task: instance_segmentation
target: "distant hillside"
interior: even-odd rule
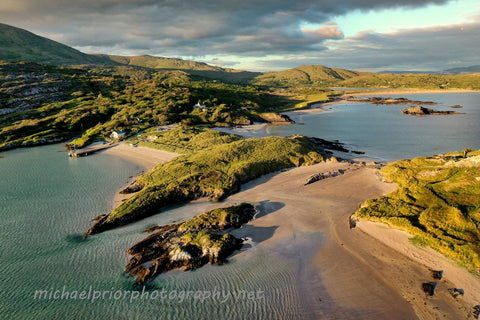
[[[122,64],[142,67],[154,69],[173,70],[180,70],[185,71],[193,75],[229,82],[246,82],[251,80],[262,73],[252,72],[219,67],[206,64],[207,63],[171,58],[159,57],[147,55],[137,56],[100,55],[94,55],[106,59],[110,59],[115,62]]]
[[[464,67],[447,69],[447,70],[440,72],[442,74],[448,74],[450,75],[461,74],[480,73],[480,65],[476,65],[474,66]]]
[[[338,86],[358,88],[381,88],[404,89],[416,88],[417,89],[472,89],[476,90],[480,89],[480,73],[474,74],[447,75],[425,74],[381,74],[371,73],[345,80],[337,83]]]
[[[305,84],[313,84],[330,85],[342,80],[348,79],[370,73],[353,71],[336,68],[331,68],[319,65],[305,65],[297,68],[276,72],[267,72],[255,78],[254,83],[261,85],[282,85]]]
[[[102,64],[111,64],[113,63],[109,60],[98,57],[85,54],[75,49],[54,41],[34,34],[28,31],[15,27],[0,23],[0,60],[13,61],[25,61],[58,65]]]

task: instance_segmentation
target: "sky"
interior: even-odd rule
[[[480,0],[252,0],[19,0],[0,0],[0,22],[22,28],[73,47],[83,52],[125,55],[150,55],[200,61],[219,66],[254,71],[281,70],[308,64],[316,64],[355,70],[381,71],[385,70],[420,71],[437,71],[480,64]]]

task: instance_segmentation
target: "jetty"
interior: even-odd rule
[[[105,150],[118,145],[118,143],[107,143],[103,144],[99,144],[94,146],[73,150],[68,153],[68,156],[71,157],[77,158],[78,157],[85,157],[93,154],[100,151]]]

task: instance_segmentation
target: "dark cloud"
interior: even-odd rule
[[[299,58],[295,57],[274,61],[259,61],[263,69],[272,69],[298,66],[300,64],[320,64],[345,68],[371,70],[425,70],[430,71],[443,70],[459,66],[465,66],[478,64],[478,52],[480,52],[480,42],[476,41],[480,27],[480,22],[457,25],[441,26],[408,30],[387,34],[381,34],[370,31],[363,32],[337,43],[331,48],[314,55],[306,55]]]
[[[27,29],[87,52],[97,52],[119,54],[149,54],[165,56],[214,57],[229,61],[229,65],[234,65],[231,56],[244,57],[262,57],[272,55],[295,55],[309,61],[318,61],[318,57],[323,57],[333,65],[344,64],[340,54],[348,56],[350,48],[360,51],[360,62],[364,67],[390,62],[394,49],[388,49],[405,40],[401,35],[382,35],[371,33],[360,34],[355,38],[345,39],[340,27],[332,21],[334,17],[355,10],[374,10],[397,7],[417,7],[429,4],[443,4],[449,0],[272,0],[268,1],[250,0],[237,1],[229,0],[204,1],[188,0],[1,0],[0,5],[0,21]],[[300,28],[304,22],[319,24],[320,28],[313,30]],[[327,42],[338,42],[338,48],[328,50]],[[368,62],[367,55],[374,53],[378,59]],[[418,39],[415,34],[402,33],[402,35]],[[433,57],[444,55],[439,53],[430,53]],[[367,43],[367,48],[363,47],[362,43]],[[425,57],[425,53],[417,55]]]

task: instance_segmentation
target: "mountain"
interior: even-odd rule
[[[94,55],[105,59],[109,59],[117,63],[127,65],[142,67],[153,69],[174,70],[180,70],[188,72],[189,74],[228,82],[246,82],[251,80],[257,76],[261,75],[261,73],[245,71],[209,65],[205,63],[174,58],[157,57],[148,55],[136,56],[101,55]]]
[[[268,72],[256,77],[254,81],[256,84],[273,85],[309,84],[323,84],[328,85],[334,82],[348,79],[362,75],[370,74],[366,72],[359,72],[336,68],[331,68],[319,65],[305,65],[297,68],[289,69],[283,71],[273,72]]]
[[[474,65],[476,66],[463,67],[447,69],[447,70],[440,72],[442,74],[454,75],[459,74],[465,74],[476,73],[480,73],[480,65]]]
[[[85,54],[75,49],[57,42],[34,34],[23,29],[0,23],[0,60],[13,61],[25,61],[50,64],[59,65],[101,64],[113,64],[112,60]]]

